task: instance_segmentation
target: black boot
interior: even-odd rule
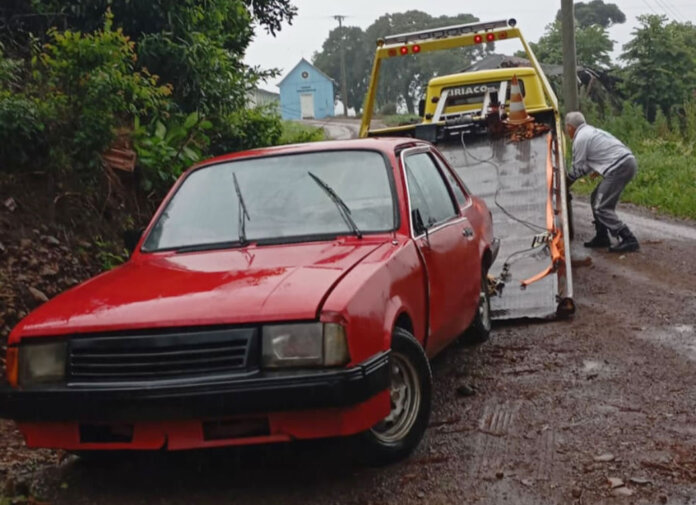
[[[609,247],[609,252],[619,253],[628,252],[634,252],[639,250],[639,244],[636,238],[627,226],[626,226],[618,232],[619,242],[617,245]]]
[[[611,244],[607,228],[598,221],[596,219],[594,222],[596,230],[596,234],[594,238],[587,242],[584,242],[584,246],[588,248],[605,248],[610,246]]]

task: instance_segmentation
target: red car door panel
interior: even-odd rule
[[[477,305],[471,302],[472,291],[479,282],[479,274],[471,268],[478,255],[473,226],[466,217],[462,216],[458,207],[452,199],[451,189],[429,153],[420,149],[404,153],[404,164],[409,195],[409,202],[412,215],[417,211],[427,233],[416,226],[411,227],[427,274],[429,295],[429,336],[426,346],[429,355],[434,355],[465,329],[472,319]]]

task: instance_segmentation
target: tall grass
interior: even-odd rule
[[[326,139],[325,131],[320,127],[316,127],[296,121],[286,120],[282,122],[282,134],[277,144],[281,145],[321,141]]]
[[[588,123],[610,132],[629,146],[635,154],[638,164],[638,173],[628,186],[622,196],[622,200],[650,208],[663,213],[675,216],[696,219],[696,101],[691,101],[673,113],[671,119],[659,112],[653,124],[647,120],[639,106],[626,102],[620,114],[603,116],[590,106],[585,110]],[[595,183],[583,182],[573,185],[573,192],[587,194],[595,187]]]

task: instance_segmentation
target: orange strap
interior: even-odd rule
[[[523,281],[521,285],[523,288],[542,279],[552,273],[556,271],[564,256],[564,246],[562,238],[562,231],[556,228],[555,223],[553,205],[553,141],[551,133],[547,134],[547,141],[548,149],[546,166],[547,170],[547,187],[548,191],[546,209],[546,224],[547,230],[551,238],[549,245],[551,256],[551,263],[546,269],[532,277]]]

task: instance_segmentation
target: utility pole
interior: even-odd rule
[[[573,0],[561,0],[562,24],[561,23],[563,55],[563,91],[565,110],[566,112],[579,110],[577,83],[577,71],[576,54]]]
[[[344,45],[342,40],[339,46],[341,79],[342,96],[344,108],[344,116],[347,117],[348,101],[346,77],[345,58]],[[340,15],[335,15],[334,19],[338,21],[340,30],[342,27],[342,23],[346,16]]]

